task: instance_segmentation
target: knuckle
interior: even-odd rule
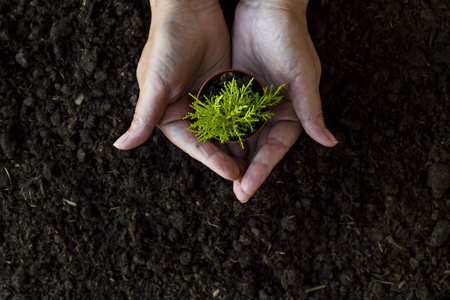
[[[140,112],[136,111],[135,111],[131,125],[131,128],[136,130],[144,127],[147,126],[148,122],[148,117],[143,116]]]
[[[318,57],[317,56],[317,61],[315,65],[316,65],[316,73],[317,79],[320,79],[322,72],[322,66],[320,61]]]
[[[275,146],[277,148],[288,149],[290,148],[287,144],[283,143],[280,139],[272,137],[269,137],[266,142],[266,144],[273,146]]]
[[[137,67],[136,72],[136,77],[139,84],[142,84],[145,80],[145,76],[147,68],[146,64],[142,62],[140,62]]]
[[[320,73],[318,74],[318,70],[314,69],[316,68],[310,68],[312,69],[304,70],[299,74],[296,76],[294,81],[296,85],[302,86],[309,85],[314,82],[314,84],[317,80],[318,76],[319,76],[320,79]]]
[[[303,116],[300,117],[300,121],[304,122],[319,123],[323,122],[323,114],[322,109],[320,104],[304,112]]]

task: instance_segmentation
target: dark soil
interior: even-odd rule
[[[136,65],[147,36],[150,14],[147,1],[118,0],[46,1],[0,1],[0,203],[0,299],[7,299],[315,299],[445,299],[450,293],[450,221],[449,156],[450,152],[449,103],[450,48],[449,5],[445,0],[359,1],[312,1],[309,10],[310,31],[322,61],[323,71],[321,89],[325,118],[330,129],[341,142],[333,149],[322,147],[303,134],[249,203],[241,204],[234,198],[231,183],[224,180],[174,146],[157,130],[144,145],[132,151],[116,151],[111,144],[128,128],[139,91],[135,76]]]

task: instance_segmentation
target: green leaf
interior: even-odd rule
[[[225,82],[223,87],[218,95],[213,95],[210,99],[205,96],[203,101],[199,100],[196,96],[189,94],[194,100],[190,106],[196,112],[190,112],[182,119],[190,119],[194,122],[188,127],[188,131],[195,133],[199,142],[207,140],[216,137],[223,143],[232,139],[238,139],[242,148],[244,148],[243,139],[249,130],[251,132],[255,131],[254,125],[261,121],[266,121],[274,115],[267,108],[277,105],[284,97],[279,94],[284,85],[283,85],[274,90],[273,86],[263,88],[263,95],[253,91],[252,86],[254,79],[253,77],[248,83],[243,85],[239,88],[235,79],[231,81]]]

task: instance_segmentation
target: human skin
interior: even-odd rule
[[[308,32],[306,16],[307,1],[295,0],[272,1],[256,0],[241,0],[236,10],[232,39],[232,67],[250,71],[266,83],[277,85],[286,84],[286,99],[275,110],[275,116],[257,137],[248,143],[248,153],[239,153],[239,148],[232,152],[237,157],[245,158],[250,165],[241,179],[234,181],[234,191],[238,199],[244,202],[249,199],[265,180],[275,166],[287,152],[297,139],[303,128],[312,139],[325,146],[331,147],[337,144],[337,140],[326,127],[323,119],[319,89],[321,70],[320,61]]]
[[[272,170],[298,138],[303,128],[314,140],[329,148],[338,142],[324,125],[319,91],[320,73],[320,62],[307,30],[306,15],[307,2],[302,0],[241,0],[236,10],[232,36],[233,53],[230,53],[229,35],[218,0],[189,0],[166,1],[151,1],[152,17],[149,39],[142,53],[137,72],[140,94],[131,126],[128,130],[114,145],[119,149],[131,149],[143,143],[150,135],[154,127],[158,126],[173,143],[223,177],[233,181],[233,189],[240,202],[247,202],[266,179]],[[262,131],[248,142],[243,151],[238,144],[219,144],[213,141],[198,143],[194,134],[186,130],[190,122],[181,119],[188,113],[191,100],[187,93],[195,93],[209,76],[230,66],[248,71],[259,77],[264,83],[277,85],[286,84],[286,100],[275,108],[275,115]]]
[[[143,143],[150,135],[155,126],[159,127],[169,140],[196,159],[201,162],[226,179],[233,180],[239,177],[245,167],[227,154],[227,148],[221,149],[212,142],[198,143],[194,134],[186,130],[189,125],[189,121],[181,119],[188,113],[190,100],[188,93],[195,93],[209,76],[219,71],[230,67],[230,43],[228,30],[218,0],[189,0],[175,1],[165,0],[163,1],[150,1],[152,12],[151,26],[148,40],[143,50],[137,69],[137,78],[140,89],[139,98],[131,125],[127,132],[115,142],[116,148],[124,150],[131,149]]]

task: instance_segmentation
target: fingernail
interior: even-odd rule
[[[250,195],[246,196],[242,195],[239,197],[236,198],[240,201],[238,202],[244,203],[248,202],[248,201],[251,197]]]
[[[338,144],[338,141],[334,136],[329,130],[326,130],[327,137],[329,138],[330,142],[334,145]]]
[[[245,191],[247,190],[242,189],[243,192],[247,195],[251,195],[254,193],[250,192]]]
[[[124,143],[128,140],[131,135],[127,132],[125,133],[118,139],[116,141],[113,145],[115,147],[119,149],[123,148]]]
[[[245,200],[238,199],[240,202],[244,204],[244,203],[248,202],[249,199],[245,199]]]

